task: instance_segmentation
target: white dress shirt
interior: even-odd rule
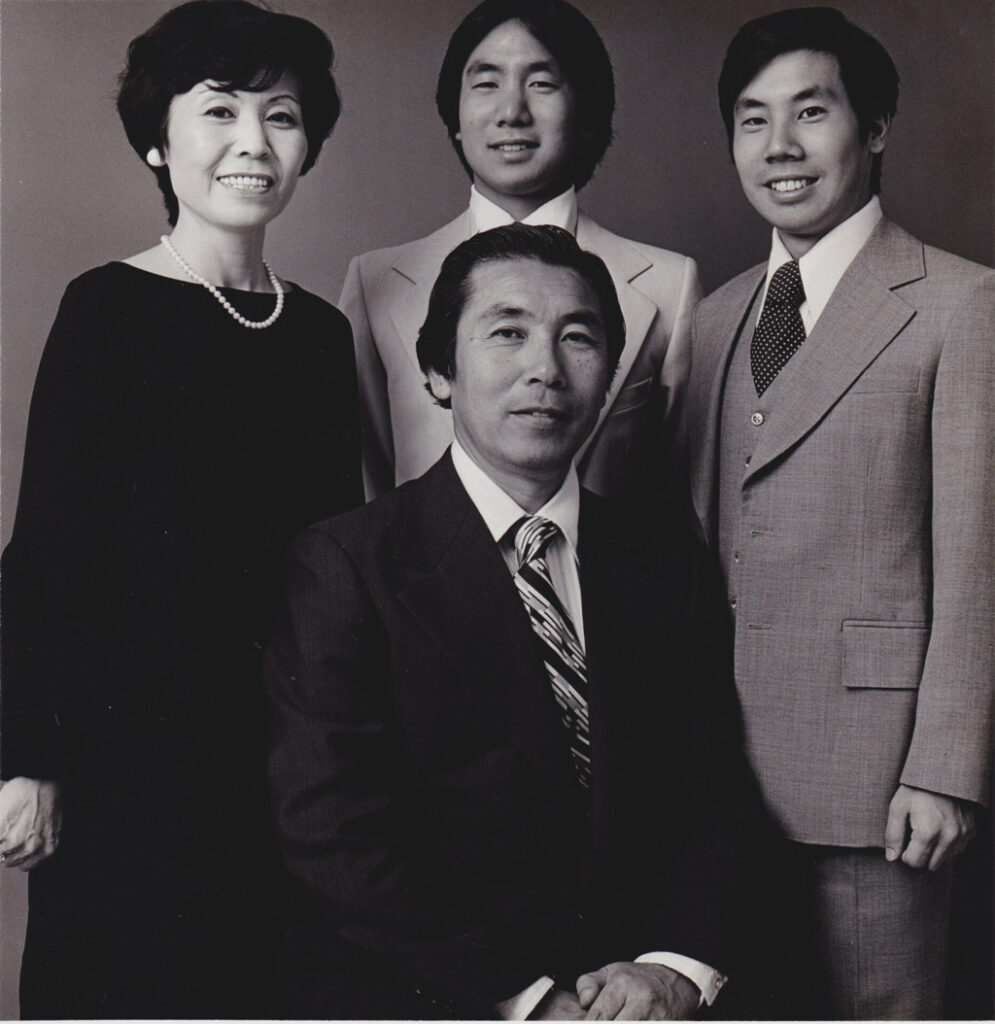
[[[546,560],[553,586],[575,625],[581,648],[585,649],[583,618],[577,547],[580,504],[580,488],[576,469],[572,463],[560,488],[536,514],[552,521],[559,527],[559,533],[552,538],[546,550]],[[513,536],[508,536],[509,529],[520,519],[529,515],[475,463],[458,442],[454,440],[451,450],[453,463],[460,480],[496,543],[511,574],[517,573],[518,563]],[[655,951],[637,957],[636,962],[656,963],[669,967],[689,979],[701,992],[701,1001],[711,1005],[727,979],[708,965],[679,954]],[[554,985],[554,980],[544,975],[521,993],[495,1007],[504,1020],[525,1020]]]
[[[825,235],[805,254],[798,260],[800,274],[805,293],[805,300],[799,308],[806,334],[810,334],[840,280],[858,253],[866,243],[883,214],[879,198],[875,195],[865,206]],[[763,296],[764,302],[773,275],[781,266],[793,259],[774,228],[772,232],[772,243]],[[758,308],[758,320],[763,307],[762,301]]]
[[[571,186],[568,190],[545,203],[519,222],[534,226],[549,225],[562,228],[575,236],[578,217],[578,208],[575,188]],[[471,230],[474,234],[494,228],[511,224],[516,222],[512,215],[479,192],[475,187],[471,185],[469,210]]]

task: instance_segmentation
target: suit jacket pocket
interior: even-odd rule
[[[842,626],[843,641],[842,680],[845,687],[852,689],[868,688],[881,689],[915,689],[919,687],[930,631],[929,626],[922,622],[855,620],[844,620]]]

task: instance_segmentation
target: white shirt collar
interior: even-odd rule
[[[879,198],[876,194],[863,208],[822,237],[798,262],[806,299],[801,311],[808,332],[823,311],[840,280],[858,253],[866,243],[883,214]],[[772,244],[764,290],[764,300],[772,277],[779,267],[793,259],[774,228],[772,232]]]
[[[545,203],[520,222],[529,225],[550,225],[562,228],[575,235],[578,216],[578,208],[575,188],[571,186],[568,190]],[[471,186],[469,208],[471,229],[474,234],[497,227],[515,223],[515,218],[510,214]]]
[[[469,497],[481,515],[495,542],[500,542],[510,528],[521,518],[530,514],[523,509],[477,465],[455,439],[450,450],[455,469]],[[536,514],[556,523],[576,560],[580,499],[580,487],[575,467],[572,462],[567,475],[559,489]]]

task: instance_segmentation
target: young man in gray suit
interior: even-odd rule
[[[883,216],[878,197],[881,161],[897,102],[898,74],[883,46],[832,8],[787,10],[748,22],[729,45],[718,90],[734,162],[749,202],[773,226],[771,259],[731,281],[699,305],[695,315],[688,403],[693,500],[708,542],[721,561],[735,623],[736,674],[751,758],[769,805],[796,847],[815,900],[817,954],[825,984],[810,1012],[832,1018],[932,1018],[941,1016],[952,861],[971,837],[977,804],[987,803],[991,758],[995,576],[995,401],[995,272],[923,244]]]
[[[453,437],[452,415],[425,394],[414,346],[443,257],[476,232],[515,221],[565,228],[608,265],[625,318],[626,342],[609,395],[577,457],[582,483],[595,492],[614,499],[656,496],[661,489],[662,465],[669,465],[668,480],[684,480],[685,455],[679,427],[687,370],[691,312],[701,294],[696,265],[689,257],[617,236],[578,209],[577,192],[587,184],[611,142],[615,92],[611,62],[596,29],[582,13],[565,0],[485,0],[468,14],[451,38],[438,78],[437,106],[452,143],[472,182],[469,207],[435,233],[400,246],[366,253],[351,262],[339,304],[351,321],[355,342],[362,422],[364,483],[368,500],[427,470],[444,451]]]

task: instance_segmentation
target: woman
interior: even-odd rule
[[[286,541],[297,529],[361,501],[355,376],[348,322],[323,300],[279,279],[262,258],[265,228],[289,202],[299,177],[312,166],[339,113],[329,39],[308,21],[263,10],[241,0],[196,0],[173,9],[130,47],[117,104],[130,142],[156,174],[173,231],[149,251],[88,271],[69,285],[45,349],[32,402],[17,518],[3,573],[3,787],[0,791],[0,853],[8,866],[31,868],[28,929],[22,969],[23,1017],[267,1017],[275,1014],[277,873],[265,797],[259,668]]]

